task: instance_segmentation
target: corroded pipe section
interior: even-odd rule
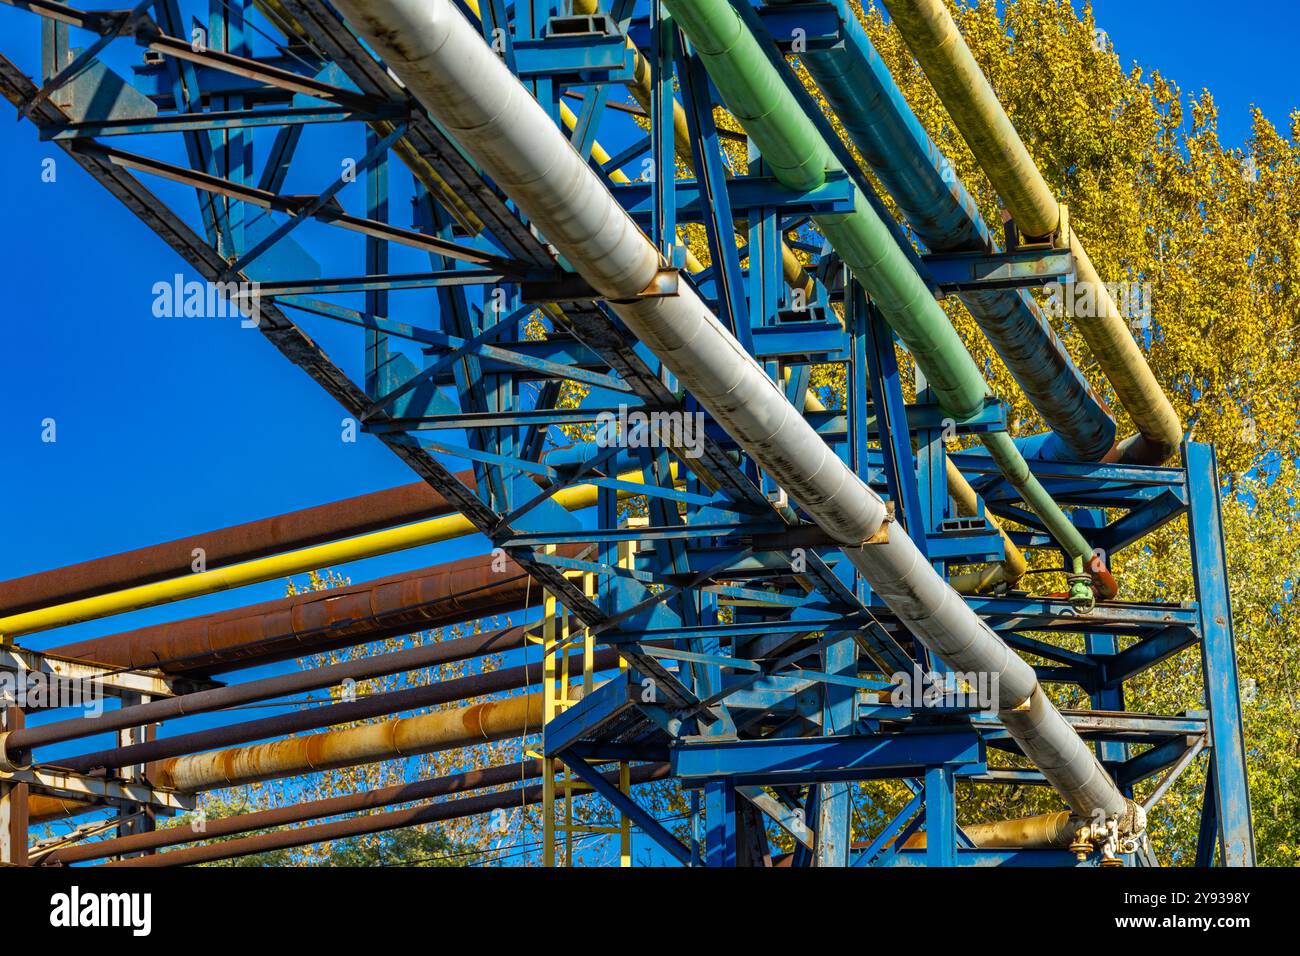
[[[164,737],[59,760],[58,765],[77,772],[86,773],[100,769],[144,764],[224,747],[281,737],[296,733],[412,711],[450,703],[474,700],[494,694],[540,685],[545,678],[544,662],[536,661],[530,664],[494,669],[462,677],[436,681],[385,693],[368,694],[353,700],[334,703],[326,707],[304,708],[253,720]],[[591,666],[592,673],[615,667],[620,659],[616,651],[604,648],[593,656]]]
[[[522,607],[530,590],[540,601],[540,593],[520,566],[507,559],[494,570],[494,558],[487,554],[345,587],[304,593],[277,600],[52,648],[53,655],[129,669],[159,669],[170,674],[205,675],[230,671],[469,620]],[[578,546],[565,546],[560,553],[575,556]]]
[[[452,709],[371,723],[345,729],[162,761],[150,767],[151,781],[160,788],[191,792],[244,784],[463,747],[541,731],[543,707],[542,693],[534,693]],[[571,695],[581,696],[581,687],[570,688]]]

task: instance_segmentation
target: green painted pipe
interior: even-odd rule
[[[1037,167],[959,31],[943,0],[884,0],[891,17],[1023,235],[1036,238],[1054,235],[1062,224],[1059,203]],[[1069,244],[1076,261],[1076,285],[1092,289],[1096,315],[1076,318],[1078,327],[1140,433],[1120,443],[1120,456],[1133,462],[1158,463],[1173,455],[1184,434],[1179,416],[1155,378],[1129,328],[1075,233],[1070,229]]]
[[[970,418],[982,408],[989,389],[971,355],[884,222],[857,189],[853,213],[814,216],[815,222],[908,348],[945,413],[958,421]],[[772,166],[774,175],[788,188],[805,188],[814,178],[807,163],[823,162],[826,170],[842,170],[825,140],[787,86],[738,12],[725,0],[663,0],[665,4],[699,54],[721,96]],[[1087,542],[1029,471],[1024,458],[1006,433],[992,433],[981,436],[995,462],[1080,568],[1093,554]],[[797,153],[806,159],[795,169],[785,158]],[[771,164],[772,155],[784,158],[781,165]]]
[[[779,75],[768,68],[757,70],[741,82],[730,83],[723,95],[730,110],[747,130],[762,129],[765,133],[759,145],[764,157],[777,179],[791,189],[810,190],[821,186],[833,161],[828,145],[812,128],[802,110],[788,108],[788,91]],[[668,7],[682,25],[716,84],[720,75],[727,76],[734,65],[768,67],[767,61],[751,33],[728,4],[668,3]]]
[[[1043,521],[1049,532],[1060,543],[1075,562],[1085,562],[1092,556],[1092,550],[1080,532],[1056,504],[1032,473],[1010,436],[1004,432],[994,432],[982,436],[983,443],[999,468],[1029,506]]]
[[[727,105],[757,145],[778,180],[791,189],[805,189],[824,180],[827,171],[841,169],[830,148],[774,68],[751,31],[726,0],[667,0],[666,5],[691,41]],[[891,231],[860,192],[856,192],[854,212],[814,217],[819,227],[906,343],[947,414],[960,421],[978,414],[989,391],[981,373],[930,291],[892,237]],[[797,151],[806,159],[793,175],[786,157]],[[822,164],[815,174],[808,166]]]

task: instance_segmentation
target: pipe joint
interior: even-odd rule
[[[1069,584],[1068,601],[1078,614],[1087,614],[1094,610],[1096,603],[1096,597],[1094,593],[1091,575],[1084,574],[1070,574],[1067,579]]]
[[[1070,848],[1080,862],[1085,862],[1093,852],[1101,854],[1101,866],[1123,866],[1121,855],[1139,852],[1146,844],[1146,810],[1139,804],[1126,797],[1123,811],[1105,818],[1082,824],[1076,829]]]
[[[1105,601],[1114,599],[1118,591],[1118,585],[1112,573],[1107,567],[1101,555],[1095,552],[1087,561],[1085,567],[1091,583],[1091,588],[1098,600]]]

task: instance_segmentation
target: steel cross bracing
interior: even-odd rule
[[[546,756],[557,756],[680,859],[723,864],[762,856],[764,817],[796,836],[795,863],[914,863],[904,839],[924,827],[926,862],[1073,862],[1059,851],[976,850],[954,821],[955,780],[1045,784],[1038,771],[989,764],[987,748],[1016,750],[996,721],[963,711],[923,713],[881,702],[891,675],[933,664],[836,549],[709,418],[698,449],[599,447],[572,434],[618,408],[687,415],[701,408],[629,333],[322,0],[211,0],[206,45],[190,44],[179,0],[158,0],[114,16],[41,0],[4,0],[41,17],[45,61],[36,80],[0,51],[0,87],[7,99],[172,247],[206,282],[258,282],[261,333],[568,608],[599,642],[616,647],[633,668],[560,714],[546,729]],[[485,0],[461,7],[586,156],[605,140],[607,160],[590,159],[671,264],[645,295],[668,295],[689,282],[802,409],[812,366],[840,362],[847,372],[846,406],[804,412],[827,441],[893,504],[896,520],[940,570],[1005,558],[1004,540],[980,515],[958,516],[943,475],[948,459],[971,479],[989,513],[1014,522],[1017,547],[1061,552],[986,454],[947,451],[950,437],[1007,429],[1005,406],[993,399],[973,418],[953,423],[925,395],[907,405],[892,333],[808,218],[849,208],[855,187],[883,210],[866,174],[832,135],[845,170],[808,194],[782,188],[745,137],[714,126],[715,91],[699,60],[657,3],[602,2],[603,15],[572,16],[570,3]],[[1031,461],[1035,477],[1109,555],[1187,513],[1196,566],[1197,602],[1189,606],[1104,602],[1086,614],[1066,600],[1014,592],[966,599],[1014,648],[1038,660],[1040,679],[1082,686],[1097,710],[1067,715],[1125,789],[1159,774],[1175,777],[1204,752],[1211,770],[1199,856],[1246,864],[1253,856],[1212,450],[1189,443],[1179,467]],[[918,254],[901,227],[893,234],[935,294],[1041,286],[1074,270],[1062,249]],[[619,789],[596,780],[601,760],[669,760],[683,783],[701,792],[709,831],[686,848]],[[1196,643],[1204,652],[1205,712],[1173,718],[1124,712],[1123,682]],[[836,45],[843,27],[834,4],[755,6],[770,57],[822,130],[830,128],[783,58],[797,27],[811,47]],[[882,777],[914,780],[915,804],[867,846],[849,846],[847,782]],[[357,327],[366,373],[354,382],[289,313]],[[330,123],[357,142],[356,184],[297,147],[305,129]],[[365,260],[353,276],[321,277],[309,251],[327,230],[364,236]],[[647,524],[628,528],[616,498],[628,468],[643,470]],[[412,175],[413,224],[391,222],[393,157]],[[550,499],[576,482],[600,486],[598,506],[579,520]],[[146,185],[152,177],[193,187],[197,206],[173,208]],[[677,228],[702,226],[710,262],[693,273]],[[792,290],[782,268],[783,247],[803,253],[811,286]],[[146,57],[125,76],[101,59],[135,42]],[[315,196],[282,192],[291,167],[327,185]],[[428,271],[398,272],[390,262],[399,247],[429,255]],[[642,68],[649,70],[649,110],[620,102]],[[412,289],[435,289],[435,314],[402,299]],[[621,541],[641,542],[635,562],[620,568],[615,551]],[[594,599],[573,584],[574,570],[599,576]],[[178,135],[189,165],[157,159]],[[553,544],[589,544],[578,558],[553,553]],[[365,293],[363,310],[331,301],[346,293]],[[455,477],[461,459],[475,468],[473,488]],[[1084,651],[1065,649],[1056,638],[1082,634]],[[675,110],[683,114],[690,141],[675,136]],[[565,383],[589,390],[575,406]]]

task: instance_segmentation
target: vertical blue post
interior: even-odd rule
[[[676,28],[670,16],[658,0],[651,0],[651,124],[653,181],[652,238],[670,264],[676,264],[677,254],[675,167],[673,68],[676,34]]]
[[[1118,712],[1125,709],[1123,686],[1119,686],[1088,688],[1092,706],[1096,710]],[[1097,633],[1089,632],[1084,635],[1086,653],[1090,655],[1115,655],[1120,649],[1118,636],[1112,633]],[[1100,741],[1095,745],[1099,759],[1113,771],[1114,765],[1129,759],[1129,745],[1115,741]],[[1086,536],[1090,530],[1105,527],[1105,513],[1103,509],[1076,509],[1073,514],[1077,523]],[[1132,797],[1132,786],[1123,787],[1127,796]],[[1109,555],[1105,555],[1106,563],[1110,566]]]
[[[717,129],[713,119],[710,80],[697,55],[679,46],[677,63],[679,80],[693,146],[696,177],[710,214],[703,216],[717,296],[717,316],[751,355],[754,351],[747,302],[745,298],[739,252],[735,242],[734,219],[727,190],[727,173]]]
[[[1210,715],[1211,748],[1209,756],[1209,781],[1213,786],[1222,862],[1226,866],[1254,866],[1255,851],[1249,799],[1236,654],[1226,570],[1217,461],[1213,446],[1201,443],[1185,442],[1183,448],[1189,503],[1189,533],[1199,619],[1206,704]]]
[[[846,292],[850,305],[849,314],[854,334],[863,337],[877,434],[881,447],[886,479],[899,521],[923,555],[928,555],[928,540],[918,480],[917,460],[914,456],[892,332],[885,319],[856,281],[849,280]],[[931,658],[928,649],[913,635],[913,655],[924,670],[930,670]],[[864,397],[855,401],[853,414],[865,430],[866,410]],[[866,478],[866,466],[864,458],[859,474]]]
[[[812,822],[815,834],[814,865],[818,867],[847,867],[849,857],[851,794],[852,784],[848,782],[821,783],[816,819]],[[853,725],[855,689],[846,685],[823,683],[822,735],[827,736],[848,733]],[[849,638],[829,646],[823,654],[823,668],[827,673],[856,678],[857,668],[856,643]]]
[[[941,766],[927,768],[925,776],[925,790],[926,862],[928,866],[954,867],[957,863],[956,844],[955,775],[950,769]]]
[[[849,295],[853,314],[861,319],[860,332],[866,339],[865,346],[874,416],[885,465],[886,481],[897,512],[896,516],[923,555],[927,553],[926,527],[917,478],[916,460],[913,455],[904,399],[894,346],[893,334],[885,319],[867,299],[860,285],[850,280]],[[865,420],[865,403],[854,411]]]
[[[705,862],[708,867],[735,867],[737,858],[736,825],[736,795],[733,781],[729,777],[708,782],[705,786],[705,813],[706,817]]]

